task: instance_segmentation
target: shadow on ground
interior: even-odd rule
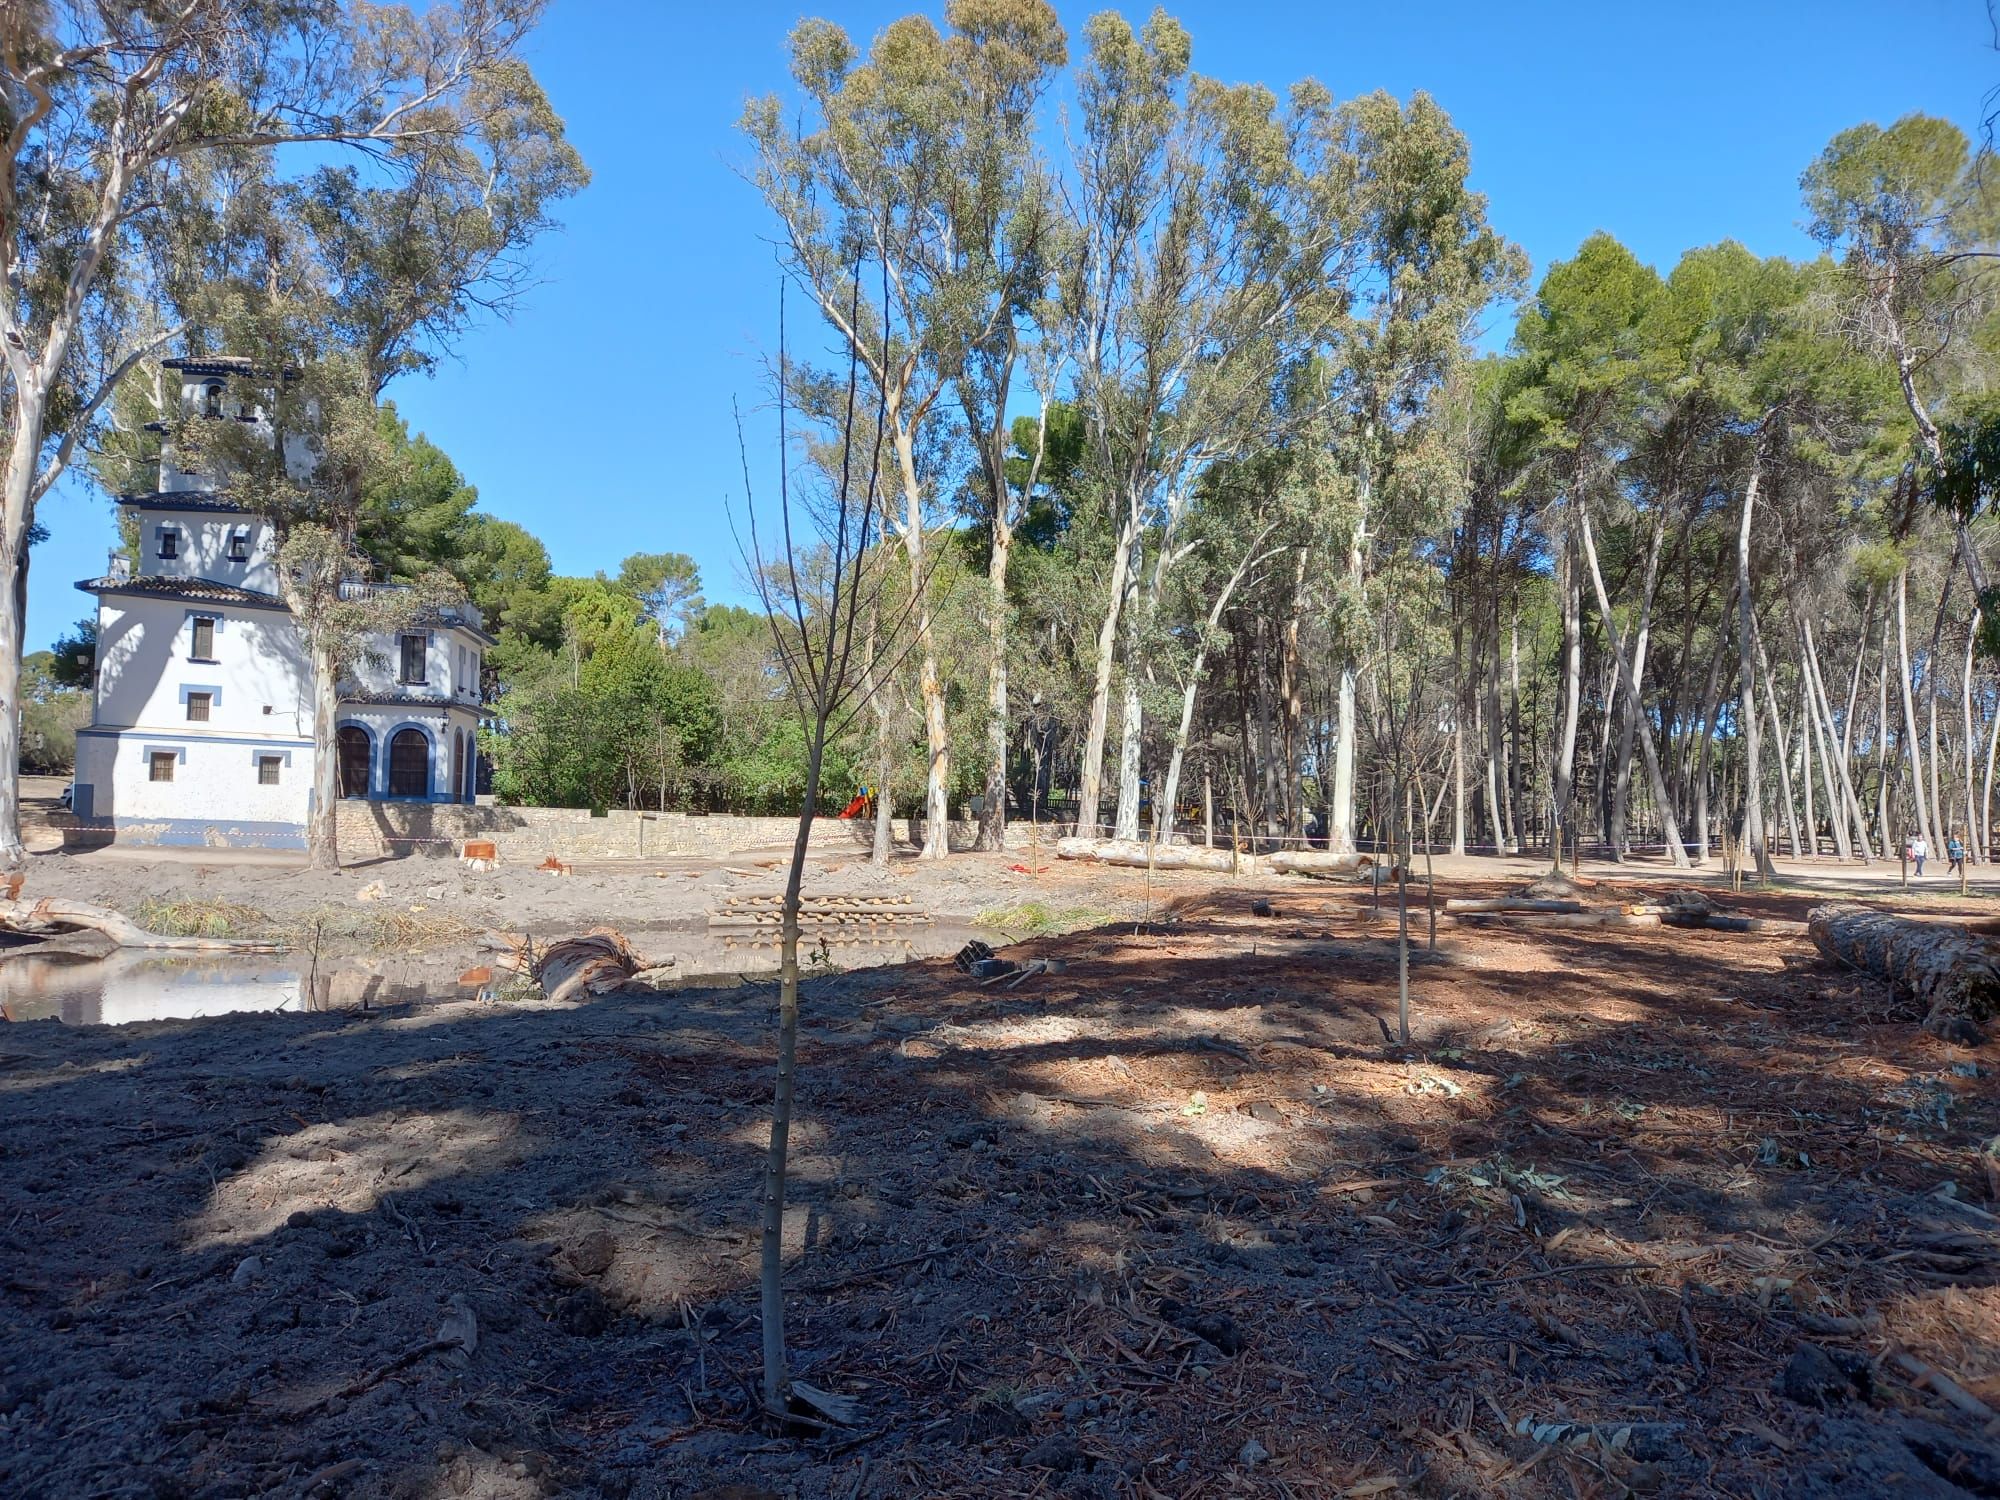
[[[1155,929],[1108,928],[1020,946],[1068,965],[1014,987],[973,985],[943,962],[826,978],[809,986],[787,1241],[794,1373],[861,1402],[858,1427],[770,1436],[754,1420],[757,1181],[770,1095],[771,990],[754,988],[557,1008],[460,1005],[67,1030],[51,1023],[0,1028],[0,1247],[8,1335],[0,1378],[0,1493],[29,1496],[780,1496],[1330,1494],[2000,1494],[2000,1458],[1969,1411],[2000,1393],[1999,1252],[1980,1143],[2000,1131],[1989,1057],[1937,1044],[1876,984],[1809,963],[1803,943],[1717,934],[1448,929],[1412,969],[1416,1046],[1395,1047],[1394,914],[1350,893],[1288,889],[1182,898]]]

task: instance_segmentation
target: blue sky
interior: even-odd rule
[[[734,126],[746,97],[785,86],[785,35],[802,14],[827,14],[863,40],[912,4],[741,1],[712,7],[653,0],[555,0],[529,56],[596,178],[537,253],[546,279],[510,321],[477,329],[432,379],[407,380],[389,392],[411,423],[441,445],[480,491],[482,507],[541,535],[559,572],[611,570],[631,551],[687,551],[701,564],[710,598],[742,597],[727,508],[742,498],[730,397],[755,407],[760,355],[775,344],[776,280],[764,211],[735,170],[746,158]],[[1343,98],[1376,89],[1431,92],[1470,138],[1474,185],[1487,194],[1492,221],[1543,269],[1601,228],[1664,268],[1685,248],[1733,236],[1761,254],[1812,252],[1799,226],[1798,173],[1838,129],[1923,109],[1976,130],[1985,94],[2000,78],[1983,0],[1567,0],[1269,3],[1190,0],[1170,8],[1191,31],[1199,71],[1279,87],[1310,74]],[[115,537],[107,498],[71,484],[42,508],[52,539],[35,553],[27,646],[45,646],[89,606],[68,584],[99,572]],[[1074,39],[1096,5],[1058,5]]]

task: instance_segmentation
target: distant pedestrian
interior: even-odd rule
[[[1918,835],[1910,842],[1910,858],[1914,866],[1914,873],[1920,879],[1924,873],[1924,865],[1929,853],[1927,841],[1922,835]]]
[[[1948,838],[1946,849],[1948,860],[1948,874],[1962,874],[1965,855],[1965,846],[1957,833],[1953,832]]]

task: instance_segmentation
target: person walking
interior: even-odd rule
[[[1924,864],[1929,853],[1927,840],[1920,834],[1912,839],[1910,846],[1910,853],[1915,875],[1920,879],[1924,873]]]
[[[1962,874],[1966,848],[1957,832],[1953,831],[1948,837],[1946,848],[1948,859],[1948,874]]]

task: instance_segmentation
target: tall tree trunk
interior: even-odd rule
[[[1570,824],[1577,736],[1579,727],[1582,670],[1580,617],[1581,599],[1576,570],[1574,537],[1566,537],[1558,568],[1558,587],[1561,601],[1562,661],[1562,718],[1557,741],[1551,791],[1551,866],[1560,871],[1564,840]]]
[[[1304,603],[1308,550],[1302,547],[1296,556],[1288,612],[1282,636],[1281,675],[1281,739],[1283,750],[1282,774],[1288,836],[1303,842],[1305,831],[1303,730],[1303,664],[1300,649],[1300,635]]]
[[[1755,505],[1762,478],[1761,440],[1742,502],[1737,545],[1737,582],[1739,650],[1739,721],[1745,747],[1743,840],[1760,881],[1769,882],[1775,875],[1765,835],[1760,757],[1759,711],[1757,705],[1754,642],[1754,598],[1751,587],[1750,540]]]
[[[995,507],[988,571],[988,762],[980,822],[979,847],[997,851],[1005,848],[1008,729],[1008,687],[1006,578],[1012,543],[1012,528],[1003,514],[1004,502]]]
[[[1941,754],[1937,720],[1937,707],[1940,688],[1942,632],[1955,579],[1955,569],[1947,572],[1940,594],[1925,662],[1926,732],[1929,752],[1928,793],[1931,823],[1941,841],[1948,835],[1950,821],[1946,814],[1948,803],[1942,795],[1941,780],[1944,773],[1944,758]]]
[[[1618,674],[1630,723],[1640,742],[1652,793],[1659,808],[1668,853],[1676,868],[1688,868],[1689,861],[1665,783],[1650,722],[1643,709],[1641,667],[1635,665],[1630,672]],[[1587,567],[1611,651],[1616,659],[1623,660],[1623,648],[1602,577],[1588,512],[1578,508],[1576,520]],[[1642,603],[1641,631],[1651,602]],[[1635,645],[1635,653],[1644,653],[1642,641]]]
[[[1453,786],[1453,821],[1450,854],[1462,857],[1466,851],[1466,830],[1468,818],[1468,789],[1465,771],[1466,741],[1463,723],[1468,695],[1465,690],[1459,636],[1455,629],[1453,671],[1454,695],[1451,744],[1451,771]]]
[[[1778,703],[1774,680],[1759,629],[1753,615],[1752,628],[1758,674],[1762,684],[1772,726],[1782,808],[1787,827],[1791,856],[1796,859],[1801,855],[1800,833],[1793,793],[1787,746],[1787,736]]]
[[[1919,836],[1936,849],[1924,788],[1924,770],[1911,682],[1912,672],[1908,643],[1906,599],[1907,567],[1898,573],[1896,583],[1895,612],[1905,757],[1909,774],[1914,823]]]
[[[1995,708],[1988,721],[1987,744],[1981,794],[1980,842],[1983,862],[1992,858],[1992,798],[1996,759],[1996,750],[2000,750],[2000,703],[1996,703]]]
[[[1705,862],[1709,852],[1711,836],[1710,815],[1711,767],[1716,717],[1720,701],[1726,631],[1718,629],[1711,656],[1701,709],[1700,728],[1691,745],[1692,770],[1690,778],[1693,792],[1697,842],[1701,850],[1697,862]],[[1734,604],[1733,596],[1721,617],[1726,620]]]
[[[1522,749],[1524,743],[1520,724],[1521,687],[1518,598],[1510,616],[1510,729],[1508,791],[1512,852],[1517,852],[1527,845],[1527,830],[1524,826],[1523,772]]]
[[[1139,514],[1138,500],[1134,498],[1121,522],[1109,570],[1106,601],[1096,640],[1093,689],[1079,774],[1079,799],[1076,830],[1079,835],[1095,833],[1102,827],[1102,773],[1114,661],[1122,617],[1129,592],[1136,586],[1135,555]]]
[[[45,403],[43,389],[31,381],[15,383],[9,415],[12,439],[0,499],[0,577],[13,580],[27,552],[32,516],[32,494],[42,435]],[[0,871],[18,871],[26,859],[20,828],[19,771],[21,736],[23,627],[16,609],[0,609]],[[13,296],[11,288],[0,294]]]
[[[1123,840],[1135,840],[1138,836],[1140,789],[1142,710],[1140,687],[1140,644],[1136,627],[1137,610],[1128,606],[1127,615],[1135,626],[1127,631],[1127,651],[1124,680],[1123,712],[1119,762],[1119,784],[1113,837]]]
[[[905,499],[905,516],[900,532],[909,568],[912,602],[915,613],[915,642],[919,663],[919,686],[926,736],[927,762],[924,842],[919,857],[939,861],[949,854],[950,743],[944,691],[938,667],[931,597],[926,567],[922,487],[916,472],[913,437],[893,400],[888,408]]]
[[[1975,812],[1974,774],[1973,770],[1974,734],[1971,683],[1976,645],[1982,612],[1975,606],[1969,625],[1965,655],[1962,662],[1961,683],[1964,840],[1969,858],[1975,858],[1979,828]],[[1975,861],[1983,863],[1983,857]]]
[[[1889,787],[1890,775],[1888,674],[1892,620],[1885,614],[1882,630],[1881,652],[1878,661],[1878,700],[1876,733],[1877,751],[1877,810],[1878,826],[1884,859],[1894,859],[1897,846],[1890,823]]]
[[[339,670],[329,653],[316,643],[312,646],[314,775],[307,830],[309,864],[313,869],[334,870],[339,869],[338,828],[339,789],[336,726],[338,715]]]
[[[1816,859],[1819,851],[1815,775],[1814,738],[1810,700],[1802,686],[1799,707],[1799,746],[1798,750],[1807,853],[1807,857]]]
[[[1800,614],[1801,675],[1808,715],[1820,753],[1821,774],[1829,806],[1829,821],[1834,833],[1836,849],[1842,860],[1852,856],[1854,849],[1847,836],[1847,819],[1851,816],[1854,835],[1863,863],[1870,862],[1870,845],[1865,816],[1853,787],[1845,759],[1835,754],[1833,748],[1838,743],[1837,729],[1824,693],[1808,616]]]

